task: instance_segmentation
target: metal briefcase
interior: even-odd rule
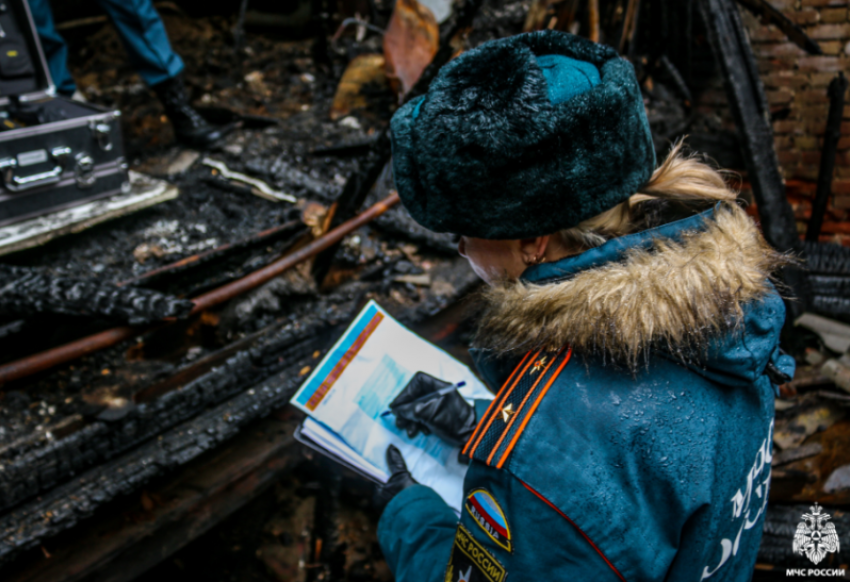
[[[26,0],[7,0],[0,4],[0,225],[6,224],[129,190],[128,168],[124,155],[120,124],[120,112],[85,103],[77,102],[57,96]]]

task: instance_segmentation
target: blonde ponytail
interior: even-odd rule
[[[701,211],[718,202],[734,202],[737,197],[736,192],[729,188],[721,173],[700,160],[694,155],[687,156],[682,153],[683,144],[680,140],[672,149],[664,161],[653,173],[648,183],[626,201],[574,227],[560,231],[561,242],[571,252],[579,252],[599,246],[608,240],[657,226],[668,218]]]

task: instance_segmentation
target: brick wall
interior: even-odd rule
[[[850,79],[850,13],[848,0],[769,0],[772,4],[805,30],[810,37],[818,42],[824,52],[824,56],[811,56],[789,41],[786,36],[773,25],[764,25],[747,10],[742,11],[772,112],[787,108],[791,111],[787,117],[773,123],[777,155],[788,184],[788,192],[803,231],[809,214],[809,201],[814,193],[814,181],[817,177],[828,109],[827,87],[838,71],[843,71]],[[822,239],[850,245],[850,101],[847,97],[833,185],[834,205],[830,210]]]

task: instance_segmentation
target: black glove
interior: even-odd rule
[[[393,497],[408,487],[417,484],[408,471],[403,457],[398,449],[391,444],[387,449],[386,454],[386,460],[391,474],[389,479],[386,484],[381,484],[377,485],[373,496],[373,503],[376,508],[382,511]]]
[[[467,403],[457,390],[444,395],[437,395],[436,391],[452,385],[422,372],[418,372],[390,405],[390,409],[396,418],[396,426],[407,431],[411,439],[420,431],[426,434],[432,433],[453,446],[462,446],[474,431],[476,425],[475,408]],[[433,393],[433,398],[421,401],[416,400]]]

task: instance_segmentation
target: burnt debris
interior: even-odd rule
[[[0,264],[0,315],[17,317],[41,313],[58,313],[85,316],[102,316],[115,321],[137,325],[159,321],[168,318],[185,318],[195,306],[192,302],[147,289],[132,287],[123,287],[80,278],[53,276],[38,270]]]

